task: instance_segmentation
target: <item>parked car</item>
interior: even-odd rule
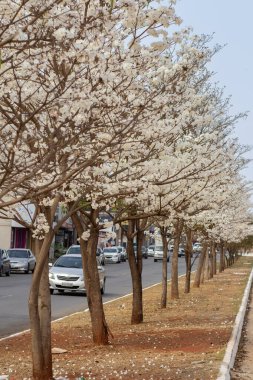
[[[148,247],[147,249],[144,245],[142,248],[142,257],[146,259],[148,258]]]
[[[121,261],[125,262],[127,259],[127,253],[125,248],[121,246],[117,246],[116,248],[117,248],[119,252],[121,257]]]
[[[200,253],[202,249],[202,247],[201,243],[197,242],[193,244],[193,252],[196,253]]]
[[[154,254],[154,262],[157,262],[159,260],[163,260],[163,246],[159,245],[157,245],[156,247],[155,245]],[[170,258],[169,251],[167,251],[167,252],[167,261],[168,263]]]
[[[185,256],[185,251],[183,247],[179,247],[178,257],[179,256],[180,257]]]
[[[81,254],[81,250],[80,245],[72,245],[67,249],[66,253],[67,255],[72,254]]]
[[[105,262],[118,263],[122,262],[121,261],[121,254],[118,250],[117,247],[105,247],[103,250],[104,255],[105,259]]]
[[[148,258],[148,249],[144,246],[143,245],[141,249],[142,253],[142,257],[146,259]],[[136,258],[137,255],[137,245],[134,245],[134,252]]]
[[[79,292],[86,293],[85,284],[83,273],[82,262],[82,258],[80,254],[67,254],[60,257],[51,267],[49,273],[49,278],[50,292],[52,295],[56,289],[60,293],[64,293],[65,291],[77,293]],[[101,265],[99,259],[97,259],[98,270],[99,274],[100,286],[101,294],[104,294],[105,290],[105,284],[106,278],[105,269]]]
[[[0,278],[4,273],[6,276],[10,276],[11,269],[10,260],[8,254],[5,249],[0,249]]]
[[[101,264],[102,265],[104,266],[105,264],[105,257],[103,251],[103,249],[99,247],[97,247],[96,254],[97,258],[98,257]]]
[[[155,245],[150,245],[147,250],[148,256],[153,257],[154,255],[154,253]]]
[[[185,255],[185,251],[183,247],[179,246],[178,257],[186,256]],[[173,254],[174,245],[170,245],[169,250],[168,250],[171,255]]]
[[[14,272],[23,272],[28,274],[31,271],[33,274],[36,264],[36,259],[31,250],[30,249],[20,248],[12,248],[7,250],[8,255],[10,259],[11,271]]]

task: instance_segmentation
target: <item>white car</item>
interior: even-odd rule
[[[155,245],[150,245],[147,250],[148,256],[153,257],[154,255],[154,253]]]
[[[49,278],[50,292],[52,295],[56,289],[59,293],[63,293],[67,291],[76,293],[79,292],[86,293],[85,284],[82,265],[82,258],[80,254],[68,254],[60,256],[57,261],[51,267],[49,271]],[[105,283],[106,279],[105,270],[100,264],[99,258],[97,260],[100,283],[101,294],[104,294],[105,290]]]
[[[201,251],[202,247],[201,243],[197,242],[193,244],[193,252],[199,253]]]
[[[155,246],[154,251],[154,262],[157,262],[159,260],[163,260],[163,246],[159,245],[160,246]],[[167,262],[169,262],[169,251],[167,251]]]
[[[80,254],[81,256],[81,249],[80,245],[73,245],[69,247],[66,253],[67,255],[74,254]],[[101,248],[97,247],[96,254],[97,257],[99,258],[101,265],[104,265],[105,263],[103,251]]]
[[[106,262],[116,263],[120,263],[121,261],[121,254],[118,249],[117,247],[105,247],[103,250],[105,261]]]
[[[116,248],[117,248],[121,256],[121,261],[124,261],[124,263],[127,259],[127,253],[125,248],[121,246],[117,246]]]

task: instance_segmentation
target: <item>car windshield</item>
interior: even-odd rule
[[[119,252],[122,252],[123,250],[123,248],[121,247],[119,247],[117,248]]]
[[[163,251],[163,247],[161,246],[156,246],[155,250],[158,251]]]
[[[104,252],[107,253],[113,253],[117,252],[117,248],[104,248]]]
[[[9,257],[22,258],[28,258],[28,251],[26,250],[9,250],[7,251],[9,256]]]
[[[55,262],[54,267],[58,267],[75,268],[82,268],[82,258],[76,257],[66,256],[62,256]]]
[[[69,254],[81,254],[81,251],[80,246],[73,246],[69,248],[67,252]]]

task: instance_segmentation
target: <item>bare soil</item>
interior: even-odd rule
[[[53,354],[53,365],[55,378],[79,379],[83,375],[83,379],[110,380],[122,379],[159,380],[209,380],[216,378],[232,329],[253,262],[253,258],[241,257],[234,266],[217,275],[211,280],[204,282],[199,289],[193,288],[190,294],[183,294],[184,277],[180,278],[180,300],[168,300],[167,309],[160,309],[161,286],[157,285],[144,291],[144,323],[137,325],[130,325],[132,298],[128,296],[104,305],[107,322],[114,336],[109,346],[94,346],[92,341],[89,312],[81,312],[52,323],[52,347],[66,349],[67,353]],[[20,335],[0,342],[0,375],[7,374],[10,380],[29,379],[32,373],[30,345],[30,333],[24,333]],[[168,294],[170,294],[170,283],[168,283]]]

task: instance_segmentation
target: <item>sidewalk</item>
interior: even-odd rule
[[[234,368],[232,372],[231,380],[253,380],[253,286],[251,292],[251,298],[248,307],[245,324],[243,328],[242,336],[238,351]]]

